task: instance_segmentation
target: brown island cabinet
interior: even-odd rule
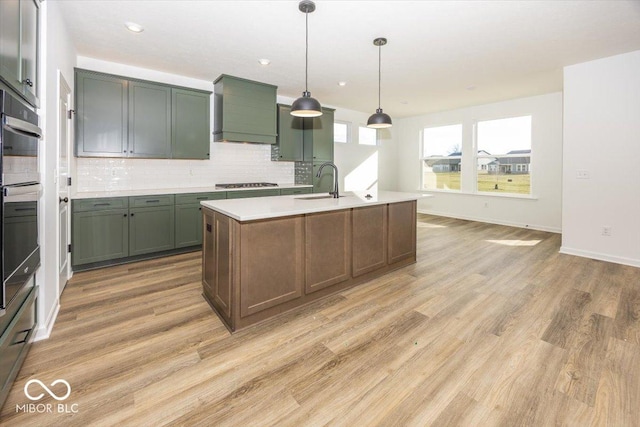
[[[391,192],[360,193],[356,192],[337,199],[297,196],[266,197],[259,200],[224,200],[203,202],[203,244],[202,273],[203,295],[229,330],[233,332],[329,295],[371,280],[391,271],[416,262],[416,201],[421,195]]]

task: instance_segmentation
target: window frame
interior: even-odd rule
[[[334,120],[334,138],[333,142],[337,144],[348,144],[352,143],[352,123],[348,121],[338,120]],[[335,135],[336,135],[335,130],[335,124],[341,124],[346,126],[346,141],[337,141]]]
[[[420,165],[420,191],[433,192],[463,193],[462,187],[463,177],[463,166],[465,159],[463,158],[464,122],[454,122],[456,123],[443,124],[423,127],[421,132],[420,145],[419,149],[420,153],[419,159]],[[425,156],[424,144],[425,132],[426,129],[430,129],[444,127],[449,127],[451,126],[460,126],[461,133],[460,142],[460,156]],[[427,160],[454,160],[459,158],[460,189],[442,189],[438,188],[432,189],[426,189],[424,181],[424,162]]]
[[[358,127],[358,146],[376,147],[380,145],[379,134],[378,129],[370,128],[365,125],[361,124]],[[360,134],[360,130],[363,129],[367,131],[374,131],[375,133],[375,144],[363,144],[361,141]]]

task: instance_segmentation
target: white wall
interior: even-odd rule
[[[58,244],[57,240],[58,228],[58,196],[55,178],[58,156],[58,125],[57,121],[58,97],[58,73],[61,72],[68,84],[73,88],[73,69],[76,59],[76,52],[59,9],[59,5],[55,2],[47,1],[40,4],[40,19],[41,25],[40,42],[40,97],[41,107],[39,111],[44,136],[41,142],[41,178],[44,190],[41,199],[40,240],[42,264],[36,275],[36,282],[40,289],[38,304],[39,327],[35,339],[42,339],[48,337],[59,308],[58,291]]]
[[[563,206],[562,223],[563,235],[561,252],[625,264],[640,266],[640,50],[629,53],[566,67],[564,71],[564,117]],[[587,171],[589,179],[577,179],[578,170]],[[602,230],[604,226],[611,227],[611,236],[602,236]]]
[[[557,232],[561,231],[562,163],[562,93],[554,93],[545,95],[524,98],[396,120],[397,130],[393,137],[398,149],[398,186],[401,191],[415,191],[420,189],[421,166],[419,161],[422,130],[426,127],[463,123],[463,149],[473,153],[473,137],[472,124],[476,121],[528,115],[532,115],[532,198],[496,196],[447,192],[428,192],[435,197],[419,201],[418,211],[438,215]],[[475,176],[475,165],[463,161],[463,179],[472,187]]]
[[[395,128],[378,130],[379,145],[375,146],[360,145],[358,140],[359,126],[366,126],[367,120],[370,114],[346,109],[336,108],[334,120],[351,123],[351,139],[349,143],[335,143],[334,148],[335,163],[340,173],[340,189],[347,191],[374,189],[385,190],[396,190],[397,185],[396,154],[397,150],[391,135]]]

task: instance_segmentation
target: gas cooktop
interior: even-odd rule
[[[258,183],[240,183],[220,184],[216,184],[215,187],[218,188],[248,188],[271,187],[275,187],[279,186],[275,183],[271,183],[262,182]]]

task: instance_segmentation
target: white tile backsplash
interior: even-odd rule
[[[271,162],[271,145],[264,144],[211,143],[210,160],[123,159],[87,158],[77,158],[76,169],[76,192],[84,192],[155,189],[183,187],[201,187],[210,186],[220,183],[249,182],[261,182],[294,183],[294,162]]]

